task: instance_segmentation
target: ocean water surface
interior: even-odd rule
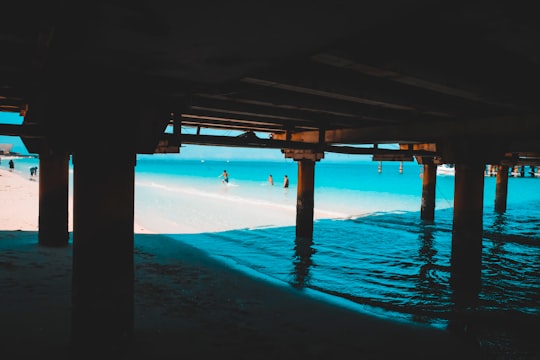
[[[295,234],[297,163],[289,159],[257,161],[186,160],[179,154],[139,155],[136,167],[135,222],[153,232],[165,234],[201,249],[247,272],[340,302],[344,305],[383,316],[445,328],[451,326],[456,317],[454,298],[449,284],[452,229],[454,176],[437,176],[435,222],[427,225],[419,218],[422,187],[422,167],[415,162],[405,162],[401,173],[399,162],[384,162],[380,173],[377,162],[363,160],[342,162],[322,160],[315,165],[315,216],[313,242],[296,241]],[[521,327],[525,322],[539,324],[540,317],[540,177],[509,177],[507,211],[501,215],[494,211],[495,177],[486,176],[484,192],[484,228],[482,262],[481,289],[476,302],[465,311],[492,327],[494,323]],[[29,173],[29,167],[38,160],[24,159],[16,162],[17,171]],[[491,343],[500,347],[513,341],[505,337]],[[219,176],[226,169],[231,179],[227,186]],[[290,180],[290,188],[283,188],[283,178],[287,174]],[[274,185],[267,181],[271,173]],[[0,166],[8,167],[5,160]]]
[[[294,161],[207,161],[183,160],[179,157],[142,156],[137,162],[136,213],[137,222],[156,232],[167,233],[245,269],[300,288],[313,290],[347,300],[372,311],[436,325],[444,326],[452,316],[454,306],[449,282],[452,228],[454,176],[437,176],[435,223],[425,225],[419,214],[422,185],[422,167],[414,162],[405,162],[400,173],[400,163],[383,163],[382,172],[378,173],[378,163],[370,161],[318,162],[315,168],[315,217],[313,243],[300,245],[295,238],[295,221],[297,166]],[[509,177],[507,212],[501,215],[494,211],[495,177],[485,177],[484,204],[484,228],[482,270],[482,289],[475,310],[483,312],[522,314],[538,317],[540,313],[540,177]],[[219,176],[224,169],[230,174],[230,185],[223,185]],[[290,186],[287,190],[281,186],[284,175],[289,175]],[[274,179],[273,187],[267,180],[270,173]]]

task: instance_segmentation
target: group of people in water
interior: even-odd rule
[[[229,181],[229,175],[227,171],[223,169],[223,173],[218,177],[222,177],[222,183],[227,184]],[[288,188],[289,186],[289,180],[287,175],[285,175],[284,178],[283,186],[284,188]],[[268,181],[271,186],[275,185],[274,184],[273,176],[270,174],[268,178]]]
[[[283,186],[284,188],[288,188],[289,186],[289,180],[287,175],[284,176]],[[270,174],[268,178],[268,181],[271,186],[275,185],[274,184],[273,176]]]
[[[286,188],[290,187],[289,186],[289,180],[287,175],[284,175],[283,187]],[[274,184],[273,176],[270,174],[268,178],[268,181],[271,186],[275,185]]]

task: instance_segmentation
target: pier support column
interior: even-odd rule
[[[117,358],[125,358],[132,345],[134,317],[134,197],[135,162],[137,154],[150,154],[163,148],[161,141],[173,113],[182,113],[183,105],[175,105],[145,79],[135,78],[117,69],[91,68],[75,77],[71,76],[71,71],[68,66],[50,74],[55,80],[44,85],[36,95],[35,106],[30,107],[31,111],[37,108],[35,115],[43,117],[45,142],[72,154],[73,166],[72,297],[71,328],[71,359],[99,358],[105,354]],[[164,151],[178,149],[167,142]]]
[[[323,158],[325,154],[303,150],[292,150],[284,149],[285,157],[292,158],[298,163],[298,177],[297,196],[296,219],[296,235],[297,239],[313,239],[314,198],[314,184],[315,162]]]
[[[479,291],[481,266],[483,226],[484,164],[477,162],[464,162],[455,165],[455,185],[452,242],[451,266],[452,270],[451,283],[454,289],[463,290],[472,297]]]
[[[496,213],[503,213],[506,211],[507,205],[508,178],[509,167],[504,165],[498,165],[498,168],[496,176],[496,185],[495,208]]]
[[[136,155],[128,151],[124,153],[120,152],[99,154],[89,151],[73,153],[73,180],[74,206],[72,298],[72,344],[75,357],[91,354],[114,354],[121,351],[131,341],[133,329],[134,303],[134,264],[133,257],[134,235],[134,170]],[[110,157],[112,161],[99,161]]]
[[[423,165],[422,189],[421,212],[421,219],[428,222],[433,222],[434,218],[435,209],[436,189],[436,185],[437,165],[433,163],[433,161],[424,160]]]
[[[315,161],[307,159],[297,160],[298,166],[298,180],[297,195],[296,218],[296,237],[304,239],[312,239],[313,233],[314,205],[314,177]]]
[[[68,244],[69,238],[68,220],[69,218],[68,200],[69,188],[69,154],[50,151],[45,151],[40,153],[38,174],[39,178],[39,215],[38,222],[39,226],[38,241],[40,245],[53,246],[64,246]]]

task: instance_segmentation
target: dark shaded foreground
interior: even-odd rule
[[[126,348],[119,345],[113,349],[104,349],[98,344],[82,351],[90,357],[109,355],[129,359],[193,359],[213,356],[230,359],[341,359],[347,358],[378,359],[408,358],[421,359],[477,359],[490,358],[479,348],[479,342],[437,329],[391,321],[363,314],[310,297],[291,287],[278,285],[248,276],[214,260],[198,250],[164,236],[136,234],[135,239],[135,262],[136,270],[134,339]],[[32,359],[43,358],[68,359],[73,352],[81,358],[81,348],[74,352],[70,349],[71,293],[71,246],[59,248],[45,248],[37,245],[37,232],[0,232],[0,271],[1,359]]]

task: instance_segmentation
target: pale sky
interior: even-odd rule
[[[226,160],[245,159],[270,160],[280,160],[285,158],[279,149],[268,149],[246,148],[215,146],[183,145],[180,150],[180,157],[187,159],[195,159],[199,160],[220,159]],[[22,154],[29,154],[20,137],[14,136],[4,136],[0,135],[0,144],[13,143],[12,151]],[[325,160],[332,160],[345,161],[352,160],[354,161],[372,159],[370,156],[362,155],[354,155],[326,153]],[[24,119],[18,113],[0,112],[0,124],[21,124]],[[231,131],[212,132],[209,130],[203,130],[203,134],[214,135],[225,135],[234,136],[240,133]]]

